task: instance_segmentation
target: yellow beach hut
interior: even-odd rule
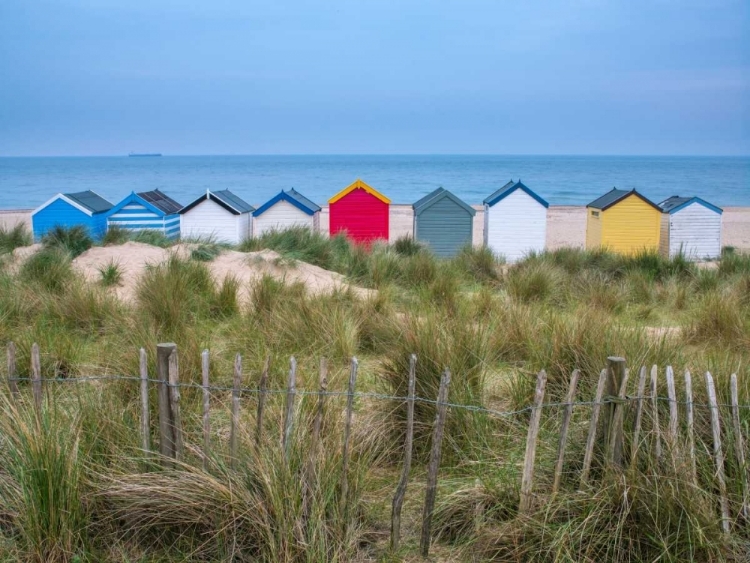
[[[629,191],[614,189],[587,205],[586,247],[590,249],[604,247],[619,253],[630,254],[645,250],[658,250],[659,246],[661,218],[661,209],[634,189]]]

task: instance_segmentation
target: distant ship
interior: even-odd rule
[[[131,152],[127,155],[130,157],[160,157],[163,155],[160,153],[135,153]]]

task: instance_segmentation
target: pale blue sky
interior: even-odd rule
[[[639,0],[563,1],[468,0],[347,0],[308,1],[176,0],[1,0],[0,5],[0,155],[94,155],[156,150],[167,154],[352,153],[633,154],[750,154],[750,1]]]

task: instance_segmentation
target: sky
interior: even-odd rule
[[[750,155],[750,2],[722,0],[534,0],[280,0],[261,2],[253,0],[0,0],[0,156],[107,155],[154,151],[166,154],[570,154]]]

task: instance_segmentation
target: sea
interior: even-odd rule
[[[750,206],[750,157],[676,156],[520,156],[498,155],[406,155],[172,156],[158,157],[0,157],[0,209],[35,208],[57,193],[92,190],[115,203],[133,191],[162,190],[182,204],[187,204],[207,190],[229,189],[253,205],[260,205],[283,189],[294,188],[318,203],[324,203],[337,192],[359,178],[387,196],[395,203],[409,204],[438,187],[446,188],[471,204],[479,204],[492,192],[512,179],[519,180],[554,205],[584,205],[613,188],[636,189],[657,203],[673,195],[698,196],[720,206]]]

